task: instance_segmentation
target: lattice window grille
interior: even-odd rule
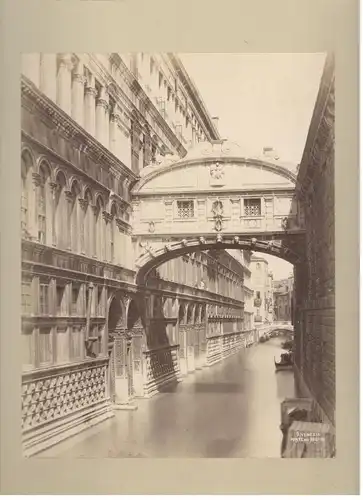
[[[178,201],[177,204],[178,213],[178,217],[184,219],[189,219],[194,217],[194,203],[191,199],[187,201]]]
[[[259,199],[248,199],[244,201],[244,212],[245,216],[260,216],[261,214],[261,200]]]

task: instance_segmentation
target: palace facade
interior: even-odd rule
[[[249,343],[253,335],[253,295],[250,270],[251,252],[244,250],[213,250],[185,255],[164,263],[151,273],[145,286],[136,285],[135,248],[140,242],[133,237],[133,203],[131,191],[142,169],[167,154],[182,156],[198,142],[220,140],[215,119],[211,118],[197,90],[177,56],[173,54],[34,54],[23,55],[21,87],[22,103],[21,199],[22,263],[22,415],[24,454],[30,455],[113,415],[115,408],[131,407],[136,397],[150,397],[166,384],[180,380],[190,372],[219,361]]]

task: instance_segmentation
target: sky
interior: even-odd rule
[[[219,116],[219,130],[222,137],[237,143],[248,152],[262,153],[263,147],[273,147],[277,152],[281,161],[291,162],[296,165],[300,163],[317,94],[326,54],[315,53],[301,54],[288,53],[278,54],[210,54],[178,54],[188,73],[196,85],[211,116]],[[264,254],[276,279],[287,277],[292,270],[292,265],[278,258]]]

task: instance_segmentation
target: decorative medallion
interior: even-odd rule
[[[210,174],[213,179],[218,180],[222,179],[224,175],[224,165],[219,163],[220,162],[216,162],[215,164],[210,167]]]
[[[149,233],[154,233],[155,231],[155,223],[152,221],[150,221],[149,224],[149,230],[148,228]]]

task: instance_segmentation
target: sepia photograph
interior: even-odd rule
[[[291,53],[39,53],[22,53],[21,84],[21,359],[21,433],[24,458],[334,458],[336,454],[335,305],[335,197],[334,174],[335,130],[335,58],[332,52]]]

